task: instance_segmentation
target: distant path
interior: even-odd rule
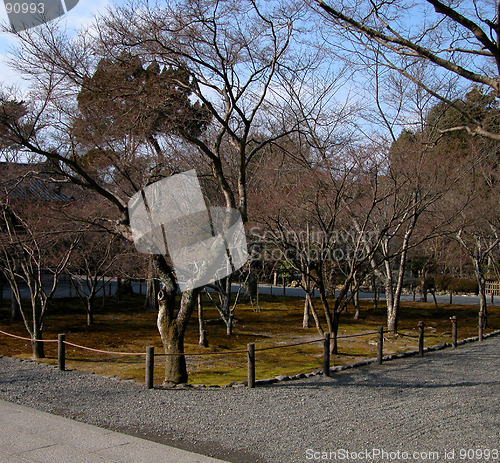
[[[303,289],[299,288],[286,287],[284,292],[282,286],[263,285],[259,285],[260,294],[270,295],[271,294],[280,296],[284,295],[292,297],[304,297],[305,293]],[[453,295],[453,304],[472,305],[479,305],[479,300],[478,296]],[[74,289],[70,292],[69,287],[69,282],[63,280],[58,286],[55,296],[57,298],[73,296],[76,297]],[[111,295],[115,293],[117,285],[115,278],[106,284],[106,295]],[[135,293],[140,293],[145,294],[146,288],[143,282],[140,286],[138,282],[133,282],[132,287]],[[449,295],[436,295],[437,302],[441,304],[449,304]],[[360,299],[373,299],[373,293],[360,292]],[[3,292],[3,297],[7,299],[10,298],[10,291],[8,287],[4,285]],[[404,301],[413,301],[412,295],[407,294],[403,294],[401,298]],[[28,298],[29,294],[26,287],[21,290],[22,297]],[[237,292],[240,285],[232,285],[232,291]],[[382,291],[379,296],[379,300],[385,300],[385,295]],[[432,294],[428,294],[428,302],[433,302]],[[500,298],[496,296],[495,301],[496,305],[500,303]],[[98,298],[102,296],[102,289],[97,294]],[[487,298],[488,305],[492,302],[489,296]],[[417,294],[417,302],[419,296]]]
[[[479,300],[478,296],[458,295],[453,295],[453,304],[472,305],[479,305]],[[259,288],[260,294],[266,294],[283,295],[283,287],[281,286],[260,285]],[[295,297],[304,297],[306,292],[301,288],[297,288],[285,287],[285,295]],[[449,304],[449,295],[436,295],[437,302],[443,304]],[[360,299],[373,299],[373,293],[363,292],[359,292]],[[404,301],[412,301],[414,297],[410,294],[403,294],[400,298]],[[385,295],[382,291],[379,296],[379,300],[385,300]],[[433,303],[432,295],[429,292],[428,297],[428,302]],[[500,297],[495,297],[496,303],[499,303]],[[487,298],[488,305],[491,300],[489,296]],[[315,295],[319,297],[317,290]],[[419,300],[419,294],[415,300]]]
[[[469,462],[500,461],[492,458],[500,449],[500,336],[485,341],[427,354],[422,358],[414,357],[337,373],[328,378],[318,376],[296,381],[282,382],[269,387],[184,390],[145,390],[136,384],[73,371],[61,373],[51,367],[0,357],[0,399],[15,402],[101,426],[204,453],[235,463],[294,463],[347,461],[352,462],[378,461],[391,462]],[[479,456],[460,458],[461,450]],[[376,458],[374,451],[380,454],[386,451],[387,458]],[[350,451],[350,459],[337,457]],[[489,461],[484,457],[490,451]]]

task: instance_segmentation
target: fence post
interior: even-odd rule
[[[483,341],[483,316],[482,312],[479,316],[478,337],[479,341]]]
[[[422,356],[424,355],[424,329],[425,323],[422,321],[420,321],[418,325],[419,331],[419,355]]]
[[[323,364],[323,375],[326,376],[330,376],[330,333],[325,333],[324,341]]]
[[[383,325],[378,327],[377,342],[377,365],[381,365],[383,361],[383,341],[384,329]]]
[[[146,354],[145,377],[145,385],[147,389],[153,389],[154,375],[154,346],[146,346]]]
[[[58,334],[58,366],[60,371],[65,371],[65,334]]]
[[[250,389],[255,387],[255,344],[251,343],[249,343],[248,345],[247,343],[248,365],[247,385]]]
[[[451,316],[450,319],[452,323],[452,345],[455,349],[457,346],[457,317],[455,316]]]

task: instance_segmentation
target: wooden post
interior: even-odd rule
[[[65,334],[58,334],[58,366],[60,371],[65,371]]]
[[[152,389],[154,380],[154,346],[147,346],[146,349],[146,354],[145,377],[145,385],[147,389]]]
[[[455,316],[451,316],[450,319],[452,323],[452,344],[453,348],[456,348],[457,346],[457,317]]]
[[[247,385],[250,389],[255,387],[255,344],[251,343],[249,343],[248,345],[247,343],[248,363],[248,372]]]
[[[377,342],[377,365],[381,365],[383,361],[383,341],[384,329],[383,325],[378,327]]]
[[[419,355],[422,356],[424,355],[424,329],[425,323],[422,321],[420,321],[418,325],[419,331]]]
[[[479,341],[483,342],[483,316],[482,312],[479,316],[478,336]]]
[[[323,375],[326,376],[330,376],[330,333],[325,333],[324,341],[323,358]]]

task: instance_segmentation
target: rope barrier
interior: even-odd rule
[[[33,339],[19,336],[8,333],[5,332],[0,330],[0,334],[3,334],[9,337],[31,342],[37,341],[35,342],[52,343],[56,343],[59,341],[55,340],[47,340]]]
[[[311,341],[301,342],[289,344],[278,346],[274,346],[262,348],[256,348],[255,351],[261,351],[268,350],[277,349],[295,346],[309,344],[317,342],[324,341],[324,337],[319,339],[313,340]]]
[[[183,356],[197,356],[218,355],[241,354],[245,354],[249,352],[246,350],[237,350],[235,351],[205,352],[194,353],[196,352],[174,353],[155,353],[154,357],[169,356],[174,356],[178,355]],[[87,347],[66,341],[64,341],[64,344],[72,347],[103,354],[123,356],[144,356],[147,354],[143,352],[123,352],[109,351]],[[255,351],[263,351],[297,346],[310,344],[324,341],[324,338],[314,339],[314,340],[268,347],[256,348]],[[0,333],[7,336],[29,342],[35,341],[47,343],[57,343],[59,340],[33,340],[30,338],[14,335],[0,330]],[[379,334],[378,331],[372,331],[370,332],[337,336],[336,339],[345,339]],[[408,335],[403,333],[397,333],[402,336],[415,339],[419,339],[419,336]],[[476,320],[477,316],[459,320],[463,321]],[[383,333],[388,333],[389,331],[384,330]],[[418,328],[417,326],[412,329]]]
[[[378,334],[378,331],[372,331],[374,332],[369,332],[357,334],[349,335],[337,336],[337,339],[344,339],[354,337],[359,337],[363,336],[370,335]],[[387,333],[389,331],[384,331],[384,333]]]
[[[239,351],[226,351],[212,352],[190,353],[162,353],[154,354],[155,357],[166,356],[196,356],[215,355],[236,354],[241,354],[249,352],[246,350],[241,350]]]
[[[87,347],[79,345],[66,341],[64,341],[64,344],[77,348],[94,352],[107,354],[112,355],[118,355],[139,356],[143,356],[147,355],[143,352],[141,353],[127,352],[118,352],[101,350]]]

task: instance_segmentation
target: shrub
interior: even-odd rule
[[[438,291],[452,291],[456,293],[473,293],[477,295],[479,290],[477,281],[472,279],[460,278],[456,278],[449,275],[443,274],[441,275],[435,275],[434,280],[435,286]]]

